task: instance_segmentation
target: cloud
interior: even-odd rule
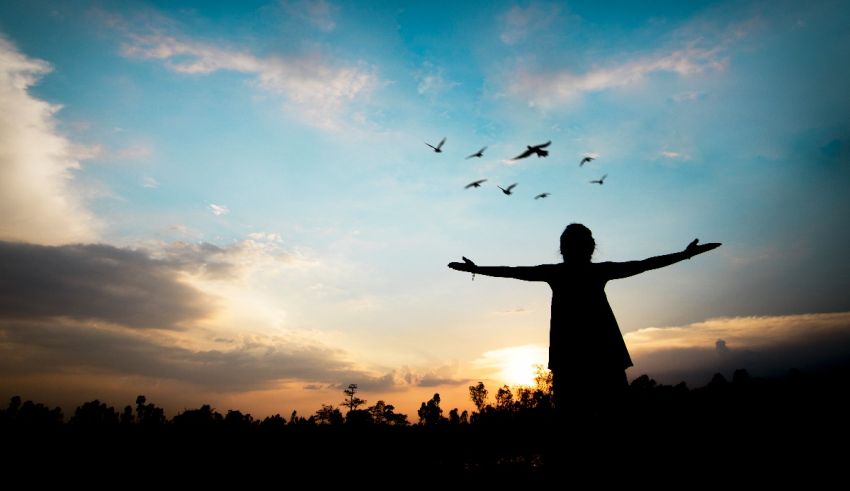
[[[503,315],[522,314],[529,313],[530,311],[522,307],[517,307],[517,308],[495,311],[496,314]]]
[[[430,62],[425,62],[421,70],[415,75],[419,82],[417,87],[417,91],[420,95],[431,96],[436,96],[452,88],[460,85],[460,83],[447,80],[443,76],[443,69],[434,67]]]
[[[318,346],[295,344],[288,340],[269,338],[242,342],[239,346],[225,350],[202,350],[188,348],[169,340],[122,329],[114,329],[66,320],[57,320],[52,322],[20,322],[0,321],[0,374],[16,376],[75,372],[80,374],[93,373],[172,380],[222,392],[238,392],[270,387],[279,382],[299,380],[324,383],[338,383],[349,380],[376,380],[371,374],[355,369],[345,360],[341,351]]]
[[[368,379],[363,383],[358,383],[361,389],[368,390],[381,390],[396,389],[408,387],[432,387],[464,384],[469,382],[469,378],[458,378],[458,365],[446,365],[435,368],[427,369],[413,369],[407,366],[392,370],[380,377]]]
[[[665,383],[674,383],[684,380],[693,385],[704,385],[715,372],[730,373],[737,368],[746,368],[756,376],[771,376],[783,374],[792,368],[817,369],[850,362],[850,312],[779,316],[743,317],[713,319],[680,327],[648,328],[625,334],[625,339],[636,365],[628,371],[633,376],[645,373]]]
[[[73,188],[74,171],[80,169],[80,160],[94,155],[95,148],[76,146],[57,132],[55,115],[61,107],[33,97],[27,92],[44,75],[52,70],[46,62],[26,57],[4,38],[0,37],[0,150],[0,240],[22,240],[46,244],[55,244],[92,240],[97,237],[99,223],[86,207],[83,199]]]
[[[305,22],[322,31],[327,32],[334,31],[336,24],[334,17],[338,8],[332,4],[324,0],[304,0],[296,2],[286,1],[282,2],[285,11],[289,14]]]
[[[144,160],[150,158],[154,152],[152,146],[145,144],[136,144],[130,146],[118,149],[107,155],[109,158],[113,158],[119,160]]]
[[[623,87],[644,80],[648,75],[658,72],[669,72],[684,76],[696,75],[713,70],[723,70],[727,62],[721,56],[722,48],[718,46],[710,48],[699,47],[694,43],[682,48],[648,55],[632,60],[620,63],[612,63],[607,66],[594,68],[584,73],[576,73],[569,70],[545,71],[533,71],[521,69],[512,75],[512,81],[508,85],[508,92],[515,96],[525,98],[530,106],[550,107],[569,103],[585,93],[598,92]]]
[[[499,37],[502,42],[508,45],[512,45],[517,44],[523,41],[531,35],[548,27],[558,18],[560,8],[556,5],[552,5],[548,8],[544,8],[538,4],[532,4],[524,8],[518,6],[514,6],[503,15],[501,19],[502,23],[502,29]]]
[[[659,153],[661,156],[667,159],[676,160],[689,160],[688,156],[680,152],[666,150]]]
[[[128,39],[122,46],[121,52],[126,57],[163,61],[168,68],[178,73],[189,75],[207,75],[219,71],[233,71],[253,76],[255,84],[265,91],[283,96],[288,103],[297,109],[297,114],[306,122],[315,126],[330,129],[338,128],[343,120],[343,111],[346,106],[370,91],[376,85],[377,79],[372,68],[361,65],[347,65],[333,63],[317,55],[301,57],[288,57],[271,55],[263,57],[255,55],[246,49],[225,47],[176,34],[166,34],[162,26],[171,24],[166,20],[158,19],[159,25],[140,29],[129,27],[127,23],[112,18],[112,26],[120,28]],[[327,5],[321,1],[315,5]]]
[[[167,380],[190,384],[198,388],[220,392],[244,392],[278,387],[282,383],[295,382],[305,384],[313,390],[344,387],[349,383],[356,383],[363,391],[402,390],[411,387],[428,387],[464,384],[469,380],[454,377],[458,367],[444,367],[419,373],[406,367],[382,375],[359,367],[349,360],[345,351],[281,336],[239,336],[224,349],[195,349],[182,342],[147,331],[130,330],[65,319],[48,320],[16,320],[0,319],[0,374],[7,378],[45,376],[61,373],[76,373],[81,380],[90,374],[107,375],[118,377],[137,376],[153,381]]]
[[[211,202],[208,206],[212,213],[216,216],[220,216],[228,214],[230,212],[229,208],[223,205],[213,204]]]
[[[34,320],[64,317],[81,321],[94,320],[135,328],[154,328],[177,329],[212,312],[211,299],[181,281],[181,272],[174,264],[153,259],[144,251],[122,249],[107,245],[81,245],[47,246],[15,242],[0,242],[0,318]]]
[[[151,257],[191,275],[209,279],[237,279],[245,277],[253,272],[273,273],[284,267],[312,267],[319,263],[299,250],[286,248],[281,235],[270,233],[250,233],[247,238],[227,246],[220,246],[206,242],[190,243],[182,241],[150,243],[149,248]]]
[[[154,178],[149,176],[145,176],[142,181],[142,187],[146,188],[150,188],[154,189],[159,187],[159,182]]]
[[[643,81],[653,74],[668,73],[690,78],[710,72],[718,72],[726,69],[731,48],[741,43],[742,39],[761,29],[763,23],[759,16],[723,25],[701,19],[687,23],[671,32],[664,47],[650,52],[637,52],[630,54],[628,59],[597,60],[589,69],[579,70],[564,68],[541,69],[520,65],[510,71],[503,84],[508,94],[521,99],[532,107],[550,108],[568,104],[587,94],[623,88]],[[706,93],[695,91],[681,91],[670,97],[676,103],[701,99]],[[534,59],[533,55],[522,59]]]
[[[673,101],[678,103],[699,100],[705,98],[705,93],[697,91],[685,91],[674,94],[671,98]]]

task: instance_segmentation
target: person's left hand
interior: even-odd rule
[[[699,244],[699,239],[694,239],[686,248],[684,252],[688,255],[689,258],[702,253],[707,252],[716,248],[722,245],[722,243],[713,243]]]
[[[474,273],[477,266],[474,262],[469,259],[465,257],[462,257],[464,263],[456,262],[452,262],[448,264],[448,267],[455,270]]]

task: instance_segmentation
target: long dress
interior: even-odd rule
[[[602,402],[616,396],[627,384],[625,370],[633,364],[604,289],[609,280],[627,277],[672,264],[690,256],[681,252],[648,258],[640,261],[594,263],[584,262],[549,264],[531,266],[487,268],[487,274],[548,283],[552,290],[550,330],[549,367],[552,371],[556,405],[563,403],[574,395],[573,399],[598,399]]]

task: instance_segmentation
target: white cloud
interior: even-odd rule
[[[530,313],[531,311],[522,307],[517,307],[517,308],[495,311],[494,313],[499,315],[503,315],[522,314]]]
[[[266,91],[284,96],[304,121],[315,126],[330,129],[339,127],[343,119],[343,110],[346,105],[367,93],[375,86],[377,78],[372,68],[361,65],[337,65],[318,56],[296,57],[271,56],[259,57],[244,49],[227,48],[183,37],[164,34],[153,28],[149,34],[126,33],[130,40],[122,46],[122,54],[127,57],[161,60],[172,70],[185,74],[206,75],[221,70],[236,71],[254,76],[256,85]]]
[[[584,73],[576,73],[566,70],[547,72],[534,72],[526,70],[520,70],[511,77],[513,81],[508,86],[508,91],[516,96],[525,98],[530,106],[550,107],[570,102],[585,93],[602,91],[626,86],[640,81],[650,74],[657,72],[671,72],[683,76],[689,76],[699,74],[709,70],[724,70],[727,61],[721,57],[721,47],[701,48],[694,45],[690,45],[683,48],[642,57],[634,60],[602,67],[596,67]]]
[[[454,87],[460,85],[460,83],[451,81],[443,77],[443,68],[438,68],[429,62],[425,62],[422,69],[416,75],[419,82],[417,88],[417,92],[421,95],[432,96],[438,95]]]
[[[205,242],[191,243],[182,241],[168,242],[154,242],[144,245],[150,252],[152,258],[179,266],[185,273],[209,279],[225,279],[244,278],[254,273],[274,274],[284,268],[317,266],[318,262],[297,248],[286,247],[280,234],[259,232],[248,234],[247,238],[226,246],[219,246]]]
[[[149,158],[153,153],[153,148],[146,144],[137,144],[122,148],[110,153],[106,156],[120,160],[144,160]]]
[[[142,183],[142,187],[149,188],[155,188],[159,187],[159,183],[155,178],[148,176],[147,176],[143,178]]]
[[[294,16],[299,19],[305,21],[311,25],[322,31],[327,32],[333,31],[336,26],[334,16],[338,8],[332,4],[324,0],[304,0],[296,2],[283,1],[283,7],[287,13]]]
[[[693,91],[684,91],[674,94],[671,98],[673,101],[678,103],[692,101],[700,100],[705,96],[705,92]]]
[[[516,44],[524,40],[535,32],[547,28],[558,17],[559,9],[557,5],[553,5],[548,8],[544,8],[536,3],[524,8],[517,6],[513,7],[505,13],[502,19],[502,30],[500,34],[500,40],[504,43],[510,45]]]
[[[219,205],[211,203],[208,206],[212,213],[216,216],[220,216],[228,214],[231,210],[229,208],[223,205]]]
[[[670,159],[685,159],[688,157],[683,154],[679,152],[666,150],[661,152],[661,156]]]
[[[98,148],[77,146],[56,131],[55,114],[61,107],[33,97],[27,90],[52,69],[46,62],[28,57],[21,53],[8,41],[0,37],[0,150],[0,239],[25,241],[43,244],[55,244],[93,240],[97,237],[98,223],[74,188],[74,171],[80,169],[80,159],[96,155]]]

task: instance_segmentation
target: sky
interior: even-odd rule
[[[356,2],[299,0],[273,2],[77,2],[5,1],[0,11],[0,397],[19,396],[69,408],[95,398],[117,405],[131,404],[138,393],[172,413],[206,403],[260,415],[306,413],[343,400],[342,388],[356,382],[369,405],[381,399],[410,414],[438,391],[445,407],[469,408],[468,386],[482,379],[491,388],[529,383],[534,364],[547,364],[549,286],[459,273],[445,267],[465,255],[479,264],[516,265],[559,262],[558,237],[569,222],[590,226],[598,245],[594,261],[625,261],[680,251],[694,238],[724,246],[679,265],[610,283],[606,291],[635,362],[630,378],[646,373],[665,383],[705,384],[713,373],[747,366],[756,376],[827,364],[850,355],[850,261],[843,260],[850,237],[850,95],[850,7],[844,2]],[[511,160],[529,145],[549,142],[549,157]],[[510,197],[496,187],[518,183]],[[428,148],[446,137],[441,154]],[[465,158],[486,146],[482,158]],[[479,189],[463,186],[487,178]]]

